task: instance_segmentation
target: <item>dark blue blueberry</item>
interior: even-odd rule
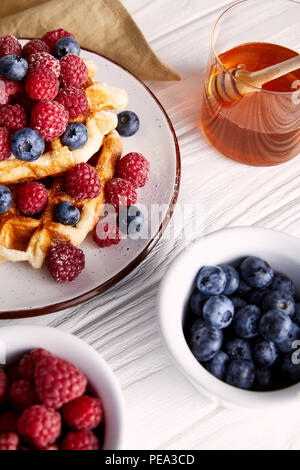
[[[235,359],[229,363],[227,370],[226,377],[226,382],[231,385],[240,388],[249,390],[253,385],[255,378],[255,369],[254,364],[250,361],[242,359]]]
[[[231,359],[241,359],[252,360],[252,355],[251,346],[249,342],[243,339],[239,338],[234,338],[227,343],[226,347],[226,351]]]
[[[211,374],[220,379],[223,380],[225,376],[227,364],[229,363],[229,358],[227,354],[222,351],[219,351],[212,359],[208,361],[203,364],[204,366]]]
[[[142,229],[144,222],[144,217],[141,211],[138,207],[132,205],[128,207],[122,207],[119,212],[118,223],[119,223],[119,227],[122,232],[132,236],[138,234]]]
[[[252,291],[252,287],[247,284],[242,278],[240,281],[238,290],[235,293],[236,296],[243,298],[247,298]]]
[[[79,56],[80,54],[80,47],[78,43],[74,38],[70,37],[64,37],[56,41],[54,48],[54,55],[57,59],[61,59],[64,56],[68,54],[74,54]]]
[[[206,297],[202,294],[196,289],[192,294],[190,298],[189,306],[191,313],[195,314],[193,315],[201,316],[202,314],[202,307]]]
[[[226,276],[223,270],[218,266],[205,266],[200,269],[197,278],[196,283],[199,291],[206,295],[216,295],[221,294],[224,290],[226,283]]]
[[[296,303],[295,306],[295,310],[294,314],[292,318],[293,322],[297,324],[300,328],[300,303]]]
[[[276,291],[278,290],[283,292],[290,296],[295,297],[296,293],[296,289],[294,283],[285,275],[281,273],[275,273],[271,286],[271,289]]]
[[[234,314],[234,307],[232,301],[227,297],[223,295],[219,295],[217,296],[212,296],[207,300],[205,302],[202,309],[204,320],[210,325],[220,329],[226,328],[232,322]]]
[[[21,81],[26,76],[28,69],[28,62],[23,58],[12,54],[4,56],[0,60],[0,74],[6,78],[10,80],[17,81]]]
[[[284,358],[282,365],[282,370],[283,374],[285,374],[295,383],[300,381],[300,359],[298,353],[293,353],[291,354],[287,354]]]
[[[256,365],[260,368],[267,368],[272,366],[275,362],[278,356],[276,346],[274,342],[266,340],[260,339],[255,343],[253,350],[254,361]]]
[[[264,288],[260,289],[255,289],[250,293],[249,298],[249,303],[253,305],[257,305],[258,307],[262,307],[262,302],[266,294],[267,294],[270,292],[268,288]]]
[[[277,310],[271,310],[265,314],[261,317],[259,328],[261,334],[265,339],[278,343],[286,340],[290,331],[292,326],[292,322],[289,316]]]
[[[15,156],[17,158],[23,161],[32,162],[37,160],[43,154],[45,147],[45,143],[43,138],[37,131],[30,128],[24,128],[16,131],[13,135],[11,139],[11,144],[12,152]]]
[[[239,297],[232,297],[231,300],[234,306],[235,310],[237,310],[247,305],[247,302],[243,299]]]
[[[239,275],[237,271],[233,266],[226,264],[221,264],[220,266],[223,270],[226,276],[226,281],[225,288],[223,292],[224,295],[232,295],[238,289],[240,280]]]
[[[287,353],[291,353],[297,349],[298,347],[299,349],[300,344],[296,344],[294,348],[293,346],[295,341],[300,340],[300,328],[294,323],[292,323],[291,328],[288,335],[288,338],[282,342],[276,344],[280,352]]]
[[[274,274],[272,269],[268,263],[262,259],[254,256],[249,256],[242,262],[240,268],[243,279],[253,288],[261,288],[269,286],[273,280]]]
[[[281,291],[272,291],[264,296],[262,304],[262,309],[265,311],[273,310],[273,309],[281,311],[287,315],[293,316],[295,309],[295,300],[291,297]]]
[[[120,135],[125,137],[129,137],[135,134],[139,130],[140,124],[138,116],[133,112],[131,111],[124,111],[118,114],[118,125],[116,129]]]
[[[9,188],[1,184],[0,185],[0,215],[5,213],[6,212],[10,209],[12,205],[13,199],[12,193]]]
[[[62,144],[66,146],[71,150],[79,149],[84,146],[88,139],[88,134],[86,126],[84,124],[77,122],[72,122],[68,124],[68,125],[64,133],[62,134],[61,139]]]
[[[272,370],[269,368],[264,368],[256,370],[255,379],[255,389],[259,390],[260,391],[270,391],[272,388],[273,383]]]
[[[193,354],[198,360],[204,362],[212,359],[221,348],[223,339],[222,331],[216,328],[208,326],[205,322],[199,322],[197,326],[194,330],[191,336],[190,341],[190,347]]]
[[[62,224],[70,226],[74,226],[79,222],[80,218],[80,211],[74,206],[70,203],[65,201],[58,203],[55,209],[55,213],[54,215],[55,221],[56,221]]]
[[[252,338],[258,335],[259,329],[259,323],[261,315],[261,311],[257,306],[253,305],[247,305],[241,309],[236,312],[233,324],[233,326],[238,336],[245,338]]]

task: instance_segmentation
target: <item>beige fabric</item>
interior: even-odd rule
[[[54,29],[63,28],[71,32],[75,36],[82,47],[99,53],[115,61],[143,80],[157,80],[161,81],[180,80],[180,76],[161,61],[154,53],[134,21],[119,0],[0,0],[0,35],[11,34],[21,38],[41,37],[45,32]]]

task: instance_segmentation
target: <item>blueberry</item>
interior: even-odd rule
[[[273,380],[272,374],[272,370],[269,368],[264,368],[256,370],[255,379],[255,389],[262,391],[267,391],[272,389],[272,378]]]
[[[292,316],[295,311],[295,303],[294,299],[283,292],[277,291],[272,291],[265,295],[262,304],[262,308],[264,311],[273,310],[273,309],[281,311],[287,315]]]
[[[255,378],[255,371],[254,364],[250,361],[242,359],[235,359],[229,363],[227,370],[226,377],[226,382],[231,385],[240,388],[249,390],[253,385]]]
[[[249,303],[255,305],[259,306],[257,307],[262,307],[262,303],[265,296],[267,294],[270,292],[268,288],[264,288],[260,289],[255,289],[250,293],[249,298]]]
[[[243,279],[253,288],[261,288],[266,287],[270,285],[273,279],[274,274],[272,269],[267,262],[258,257],[250,256],[242,261],[240,268]]]
[[[247,298],[252,291],[251,285],[250,287],[245,281],[241,279],[240,281],[238,290],[234,294],[242,298]]]
[[[252,353],[251,346],[249,342],[243,339],[239,338],[234,338],[227,343],[226,347],[226,351],[231,359],[241,359],[252,360]]]
[[[199,322],[197,326],[194,330],[191,336],[190,341],[190,347],[193,354],[198,360],[204,362],[209,360],[213,358],[221,348],[223,338],[222,331],[216,328],[208,326],[205,322]]]
[[[201,294],[196,288],[192,294],[190,298],[189,305],[190,310],[193,314],[198,316],[202,316],[202,309],[203,303],[206,298],[203,294]]]
[[[141,232],[144,222],[144,217],[141,211],[138,207],[132,205],[128,207],[122,207],[119,212],[118,222],[120,230],[124,233],[126,233],[129,235],[135,235]]]
[[[261,335],[267,340],[274,341],[272,342],[278,343],[286,340],[290,331],[292,326],[292,322],[289,316],[277,310],[270,310],[262,316],[259,327]]]
[[[55,213],[54,215],[55,221],[56,221],[62,224],[70,226],[74,226],[79,222],[80,218],[80,211],[74,206],[70,203],[66,201],[65,201],[58,203],[55,209]]]
[[[68,146],[69,149],[72,150],[78,149],[84,146],[88,139],[88,134],[86,126],[84,124],[77,122],[72,122],[68,124],[68,125],[64,133],[62,134],[61,139],[62,144]]]
[[[253,350],[254,361],[256,365],[260,368],[264,368],[271,367],[274,363],[278,357],[277,350],[275,343],[271,341],[260,339],[255,344]]]
[[[294,354],[286,354],[284,358],[282,365],[282,370],[283,374],[288,376],[294,383],[300,381],[300,363],[298,364],[296,363],[300,360],[297,356],[295,359]]]
[[[11,139],[11,144],[12,152],[15,156],[17,158],[23,161],[31,162],[35,161],[43,154],[45,147],[45,143],[42,137],[37,131],[30,128],[24,128],[19,130],[14,133]]]
[[[247,302],[243,299],[239,297],[232,297],[231,300],[234,306],[235,310],[237,310],[247,305]]]
[[[129,111],[124,111],[118,114],[118,125],[116,129],[120,135],[125,137],[129,137],[135,134],[139,130],[140,124],[138,116],[133,112]]]
[[[300,303],[296,303],[295,306],[295,310],[294,314],[292,318],[293,322],[297,324],[300,328]]]
[[[291,328],[288,335],[288,338],[282,342],[278,343],[277,346],[280,352],[287,353],[291,353],[296,350],[299,345],[296,345],[296,347],[293,347],[294,342],[298,340],[300,340],[300,328],[294,323],[292,323]]]
[[[61,59],[64,56],[68,54],[74,54],[79,56],[80,54],[80,47],[78,43],[74,38],[70,37],[64,37],[56,41],[54,48],[54,55],[57,59]]]
[[[219,351],[212,359],[208,361],[203,364],[206,369],[213,375],[221,380],[224,379],[225,374],[227,365],[229,361],[229,358],[227,354],[222,351]]]
[[[197,278],[196,283],[199,291],[206,295],[216,295],[221,294],[224,290],[226,283],[226,276],[224,272],[220,267],[216,266],[205,266],[200,269]]]
[[[10,80],[16,81],[20,81],[26,76],[28,69],[28,62],[23,58],[12,54],[4,56],[0,60],[0,74],[6,78]]]
[[[294,283],[285,275],[281,273],[275,273],[271,286],[271,289],[276,291],[279,290],[292,297],[295,297],[296,293],[296,289]]]
[[[8,211],[11,207],[12,206],[13,198],[11,190],[7,187],[1,184],[0,185],[0,215],[3,214]]]
[[[192,324],[190,330],[190,338],[191,338],[195,331],[199,329],[203,324],[204,322],[203,318],[197,318]]]
[[[234,307],[232,301],[227,297],[223,295],[219,295],[217,296],[213,296],[206,300],[203,306],[203,316],[205,321],[210,325],[220,329],[225,328],[232,322],[234,314]]]
[[[240,281],[238,272],[237,271],[234,267],[228,264],[221,264],[220,266],[223,270],[226,276],[226,282],[225,287],[223,293],[225,295],[231,295],[238,289],[239,285],[239,281]]]
[[[237,334],[238,335],[243,338],[252,338],[258,335],[259,329],[259,323],[261,315],[261,311],[257,306],[253,305],[247,305],[241,309],[236,312],[233,324],[233,326]]]

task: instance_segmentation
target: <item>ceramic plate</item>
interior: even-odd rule
[[[122,240],[119,245],[104,249],[98,248],[89,235],[82,246],[86,256],[86,268],[73,283],[62,285],[55,283],[49,275],[46,266],[41,270],[34,270],[26,263],[4,263],[0,265],[0,274],[1,318],[16,318],[44,314],[70,307],[89,299],[107,289],[123,278],[143,260],[158,240],[166,221],[172,213],[172,209],[177,199],[180,177],[180,157],[178,144],[173,127],[164,109],[148,88],[130,73],[111,61],[97,54],[82,49],[82,57],[91,59],[100,67],[95,79],[126,90],[129,96],[128,109],[136,112],[140,119],[141,125],[139,132],[130,138],[123,138],[123,155],[133,151],[143,153],[151,163],[151,173],[146,186],[137,190],[138,196],[138,204],[142,204],[150,212],[151,204],[164,205],[161,218],[151,222],[151,234],[147,239],[133,240]]]

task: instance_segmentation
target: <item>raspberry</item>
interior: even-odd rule
[[[5,160],[9,157],[11,153],[10,140],[10,132],[4,127],[0,127],[0,161]]]
[[[27,121],[27,115],[23,107],[18,104],[11,105],[7,104],[0,107],[0,125],[5,127],[12,132],[26,127]]]
[[[12,406],[17,410],[21,411],[39,402],[38,401],[36,393],[34,387],[31,382],[26,380],[22,379],[15,382],[10,386],[8,393],[9,399]]]
[[[37,394],[40,400],[46,405],[56,409],[60,408],[66,403],[82,395],[86,389],[87,379],[79,369],[73,364],[60,358],[51,356],[40,360],[36,366],[35,373],[35,382]]]
[[[48,197],[46,187],[40,183],[34,182],[30,182],[20,185],[17,191],[17,206],[20,211],[24,214],[29,215],[33,215],[39,213],[46,207]]]
[[[69,243],[63,243],[57,245],[52,248],[48,254],[47,259],[47,263],[49,271],[51,275],[56,282],[70,282],[74,280],[81,272],[85,266],[85,257],[83,251]]]
[[[13,432],[6,432],[8,433],[4,433],[0,434],[0,451],[5,450],[17,450],[19,443],[19,438],[17,434]]]
[[[58,78],[60,74],[60,64],[58,60],[56,58],[49,54],[45,52],[38,52],[40,53],[35,53],[30,56],[28,60],[29,73],[37,69],[38,68],[45,68],[51,71]]]
[[[73,432],[69,432],[66,436],[61,446],[62,450],[100,450],[100,444],[94,433],[92,431],[84,430],[83,431]]]
[[[54,410],[43,405],[34,405],[24,411],[18,421],[18,430],[19,432],[26,442],[37,448],[42,449],[52,445],[59,436],[61,432],[61,418],[59,413]]]
[[[85,94],[82,90],[77,88],[73,86],[69,86],[60,90],[55,100],[63,105],[69,112],[70,118],[75,118],[81,114],[85,114],[88,110],[88,102]]]
[[[49,53],[50,53],[50,49],[48,45],[43,41],[38,39],[34,39],[28,42],[27,42],[23,48],[23,55],[27,60],[32,54],[44,52]]]
[[[0,76],[0,105],[5,104],[7,104],[12,97],[18,93],[20,93],[23,91],[23,87],[21,83],[22,82],[17,82],[10,80],[7,79],[2,76]]]
[[[81,87],[86,81],[88,77],[88,71],[87,67],[83,61],[80,57],[74,54],[66,54],[60,61],[61,69],[60,80],[62,85],[66,87],[66,86],[70,86]]]
[[[2,398],[4,397],[6,393],[7,383],[7,378],[6,374],[3,369],[0,369],[0,398]]]
[[[58,93],[59,87],[59,83],[58,79],[53,72],[45,68],[41,67],[33,70],[34,71],[29,72],[25,80],[25,88],[26,92],[31,99],[45,101],[50,100],[55,98]]]
[[[119,228],[115,225],[114,225],[100,221],[96,226],[94,229],[93,234],[93,240],[97,243],[100,248],[109,247],[112,245],[117,245],[120,241],[120,233]]]
[[[32,110],[31,117],[31,126],[41,134],[43,138],[47,141],[51,141],[58,137],[62,135],[66,129],[68,122],[68,113],[66,109],[59,103],[52,101],[47,101],[43,102],[40,102],[35,105]]]
[[[6,432],[16,432],[17,430],[17,423],[19,416],[17,412],[13,411],[6,411],[0,415],[0,434]]]
[[[58,30],[54,30],[50,31],[43,35],[42,40],[43,41],[49,46],[51,52],[52,52],[56,42],[60,39],[64,37],[74,37],[72,34],[67,31],[63,29],[56,29]]]
[[[62,412],[65,423],[71,428],[77,430],[90,430],[95,428],[99,425],[103,418],[103,411],[100,400],[96,398],[87,396],[82,396],[63,406]]]
[[[37,362],[45,357],[47,357],[52,356],[50,352],[44,349],[39,348],[39,349],[32,350],[30,353],[24,355],[20,361],[18,365],[18,371],[22,378],[29,380],[33,380],[34,378],[34,373]]]
[[[118,176],[126,180],[130,181],[132,185],[136,188],[144,186],[148,177],[150,169],[150,165],[148,161],[144,156],[139,153],[132,152],[126,155],[119,161]]]
[[[22,50],[21,52],[21,47],[18,41],[15,37],[8,35],[3,37],[0,40],[0,58],[5,56],[8,55],[15,54],[13,55],[21,56]]]
[[[18,364],[19,363],[15,362],[11,364],[10,364],[6,370],[7,378],[8,378],[8,382],[11,383],[20,379],[21,377],[18,371]]]
[[[114,178],[107,182],[106,187],[106,202],[114,206],[117,211],[120,206],[129,206],[135,204],[137,197],[136,192],[133,186],[130,182],[125,180],[121,178]]]
[[[98,197],[101,192],[101,182],[99,176],[93,167],[86,163],[78,163],[66,173],[66,190],[69,195],[73,198],[77,200],[92,199]]]

